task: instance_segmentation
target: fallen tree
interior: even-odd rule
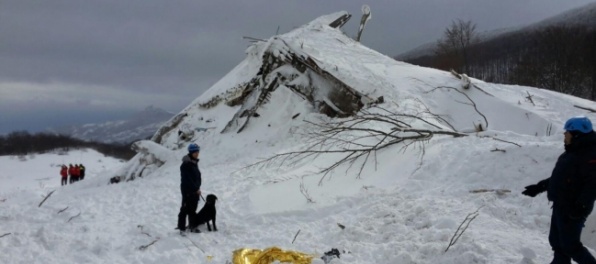
[[[305,159],[310,158],[314,159],[321,155],[332,154],[337,154],[341,157],[331,164],[316,172],[322,175],[318,185],[321,185],[324,178],[332,171],[345,164],[349,165],[347,171],[358,163],[357,179],[361,176],[363,170],[370,159],[374,160],[376,170],[377,160],[376,155],[378,151],[400,144],[405,148],[415,143],[428,141],[434,136],[440,136],[463,137],[468,135],[456,131],[443,129],[427,120],[420,115],[396,113],[381,107],[376,106],[350,117],[341,119],[330,119],[320,122],[304,121],[311,125],[312,129],[302,135],[307,138],[307,145],[305,149],[277,154],[273,156],[250,165],[246,167],[273,165],[277,164],[281,166],[285,164],[292,165]],[[415,123],[417,127],[410,125]]]

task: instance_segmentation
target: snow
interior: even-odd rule
[[[172,151],[152,141],[148,140],[141,140],[133,143],[133,148],[143,153],[148,154],[154,155],[156,159],[163,162],[168,161],[178,160]]]
[[[563,148],[562,125],[568,117],[585,114],[596,122],[595,115],[572,106],[596,107],[594,102],[531,87],[491,84],[472,79],[473,83],[492,95],[488,95],[475,88],[461,90],[462,82],[449,73],[394,61],[347,38],[341,32],[311,21],[308,25],[279,37],[290,43],[303,40],[305,52],[314,57],[320,65],[361,92],[373,97],[384,96],[384,107],[397,112],[414,114],[427,109],[443,116],[459,131],[473,131],[473,124],[484,121],[463,94],[467,95],[487,118],[489,130],[459,138],[436,136],[427,142],[407,147],[397,145],[378,152],[376,165],[370,162],[358,179],[358,169],[342,166],[322,180],[317,171],[337,160],[338,155],[325,155],[292,163],[247,166],[276,154],[303,149],[309,142],[304,134],[315,128],[304,121],[319,122],[330,118],[317,113],[310,103],[282,85],[273,92],[269,103],[263,105],[243,132],[220,133],[239,108],[221,103],[207,109],[197,106],[252,78],[258,68],[258,47],[249,48],[248,58],[181,112],[188,114],[178,127],[215,128],[195,132],[192,141],[201,145],[202,194],[217,194],[217,232],[206,232],[180,237],[174,229],[180,205],[180,159],[186,152],[186,143],[180,144],[176,129],[164,134],[161,146],[145,140],[137,144],[166,162],[160,167],[152,166],[141,178],[114,185],[107,184],[111,177],[141,170],[147,160],[140,154],[120,167],[118,161],[99,160],[97,156],[73,162],[85,164],[92,175],[76,185],[59,187],[58,168],[48,167],[91,152],[71,152],[67,157],[44,153],[21,163],[16,157],[0,157],[2,187],[0,197],[0,234],[13,233],[0,239],[0,259],[6,263],[225,263],[231,259],[233,250],[245,247],[263,249],[273,246],[318,255],[337,247],[343,255],[330,263],[339,264],[393,263],[446,264],[477,263],[548,263],[552,256],[548,236],[551,209],[544,194],[532,199],[521,195],[522,187],[548,177]],[[452,236],[466,216],[476,211],[478,215],[454,246],[445,252]],[[590,216],[582,239],[591,250],[596,248],[596,217]],[[470,193],[479,189],[504,189],[512,191],[501,194],[493,192]],[[49,190],[57,190],[40,208],[36,206]],[[53,177],[42,189],[34,179]],[[432,119],[434,125],[450,130],[448,125]],[[300,190],[302,185],[313,202],[309,202]],[[445,89],[431,90],[440,86],[453,87],[460,90]],[[146,251],[138,249],[156,240]],[[534,104],[525,99],[528,93],[533,96]],[[105,164],[108,171],[95,170]],[[492,136],[521,146],[495,140]],[[331,15],[322,21],[333,20]]]
[[[81,150],[61,151],[55,151],[50,153],[19,156],[0,156],[0,179],[2,183],[0,186],[0,199],[6,198],[9,193],[34,190],[39,191],[43,191],[60,187],[60,166],[63,164],[67,165],[72,164],[82,164],[86,166],[86,178],[92,178],[99,173],[122,165],[122,161],[104,155],[92,149],[79,149]]]

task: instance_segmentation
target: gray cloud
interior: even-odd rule
[[[356,15],[344,28],[349,35],[355,35],[362,2],[351,0],[332,1],[302,0],[267,1],[261,0],[198,1],[184,0],[90,0],[86,1],[68,0],[36,1],[3,0],[0,11],[0,87],[11,87],[10,94],[39,93],[21,87],[44,87],[51,92],[35,102],[36,108],[51,112],[64,106],[56,102],[65,95],[58,87],[63,85],[69,88],[68,94],[81,102],[93,102],[93,97],[122,104],[121,111],[129,111],[153,104],[175,112],[183,108],[241,61],[248,43],[241,36],[267,38],[274,34],[279,26],[281,32],[286,32],[324,14],[344,10]],[[518,26],[538,21],[566,10],[591,2],[587,0],[503,0],[499,1],[481,0],[380,0],[368,2],[374,14],[363,35],[363,43],[387,55],[396,55],[439,37],[445,27],[455,18],[468,19],[476,22],[479,30]],[[80,116],[93,114],[93,121],[102,115],[102,105],[79,104],[80,111],[63,113]],[[0,99],[0,108],[4,109],[8,105],[28,105],[31,101],[20,101],[7,96]],[[55,120],[49,117],[46,122],[50,124]],[[10,115],[19,115],[9,111]]]

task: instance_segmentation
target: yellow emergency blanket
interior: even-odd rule
[[[282,263],[303,264],[310,264],[314,256],[307,254],[295,251],[285,251],[279,248],[275,247],[271,247],[263,250],[253,249],[239,249],[234,251],[233,258],[233,264],[270,264],[277,260]]]

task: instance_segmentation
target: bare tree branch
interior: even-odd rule
[[[70,217],[68,221],[67,222],[67,223],[71,221],[73,219],[80,216],[81,214],[81,213],[80,211],[77,215]]]
[[[420,103],[425,109],[424,114],[430,115],[431,116],[436,120],[450,127],[453,131],[457,131],[454,126],[443,117],[441,115],[432,113],[428,107],[418,98],[415,98],[413,99]],[[438,129],[442,129],[440,127],[433,125],[434,126]]]
[[[474,190],[471,190],[470,193],[479,193],[494,192],[499,195],[503,195],[511,192],[511,190],[505,189],[478,189]]]
[[[137,227],[139,228],[141,233],[147,235],[148,237],[152,237],[151,235],[143,231],[143,225],[138,225]]]
[[[482,137],[486,137],[491,138],[498,141],[508,143],[515,145],[519,147],[523,147],[522,146],[518,144],[513,142],[500,139],[495,137],[489,136],[480,136]]]
[[[0,238],[2,238],[6,236],[13,234],[11,233],[6,233],[2,235],[1,234]]]
[[[362,110],[357,115],[341,119],[335,119],[318,122],[305,120],[310,126],[311,130],[300,134],[305,137],[307,146],[303,149],[281,153],[249,165],[244,169],[256,166],[265,166],[273,164],[294,166],[299,162],[303,162],[307,159],[316,158],[321,155],[335,154],[340,156],[337,160],[319,170],[316,174],[323,174],[318,185],[322,185],[323,180],[333,171],[342,165],[347,164],[346,172],[356,165],[357,171],[357,178],[360,178],[366,166],[373,158],[376,170],[377,162],[377,152],[394,145],[403,143],[406,147],[414,143],[427,141],[436,135],[442,135],[456,137],[463,137],[467,134],[441,129],[437,126],[429,122],[419,115],[395,113],[381,107],[374,106],[378,111]],[[439,129],[413,128],[410,124],[415,122],[425,124]],[[305,194],[303,184],[300,191],[308,198]],[[425,115],[430,112],[426,107]]]
[[[447,252],[451,246],[453,246],[457,241],[463,234],[467,229],[472,221],[479,215],[478,211],[482,208],[482,206],[479,208],[474,212],[467,215],[466,217],[459,226],[452,237],[449,243],[449,244],[444,252]]]
[[[294,243],[301,230],[299,229],[295,235],[293,239],[291,244],[295,244]]]
[[[308,192],[304,185],[304,182],[301,182],[300,185],[300,191],[302,194],[306,199],[308,203],[315,203],[314,201]]]
[[[547,136],[551,136],[553,126],[552,123],[549,123],[547,126],[546,130],[546,134]]]
[[[417,81],[430,87],[434,87],[434,88],[430,90],[425,92],[426,93],[430,93],[435,91],[439,89],[446,89],[453,90],[463,95],[467,98],[470,103],[468,103],[460,102],[460,103],[472,106],[479,115],[482,116],[485,122],[485,129],[489,128],[488,127],[488,121],[485,115],[479,111],[475,102],[465,93],[454,87],[445,86],[441,86],[435,87],[424,81],[416,78],[412,78],[412,79]]]
[[[589,108],[576,105],[574,105],[574,107],[585,110],[595,113],[593,112],[596,112],[596,109]]]
[[[70,207],[68,205],[67,207],[57,212],[59,213],[56,214],[59,214],[65,211]]]
[[[493,97],[495,96],[493,95],[492,94],[487,92],[481,88],[477,85],[473,83],[472,84],[473,86],[485,94],[490,96]]]
[[[41,207],[44,202],[56,191],[54,190],[52,191],[45,196],[43,200],[42,200],[38,206],[39,207]]]
[[[525,97],[527,100],[531,102],[533,106],[536,106],[533,100],[533,95],[529,94],[529,93],[527,90],[526,92],[528,96]]]
[[[157,242],[160,238],[158,238],[154,240],[150,243],[149,244],[140,246],[138,249],[142,251],[146,250],[146,249]]]
[[[422,147],[421,150],[422,151],[420,155],[419,163],[417,167],[412,173],[411,175],[413,175],[419,170],[422,168],[423,164],[424,157],[426,152],[424,147]]]
[[[430,93],[435,91],[439,89],[448,89],[453,90],[463,95],[467,98],[470,103],[471,104],[466,104],[473,106],[473,107],[478,114],[482,116],[485,122],[485,129],[487,129],[489,125],[488,121],[485,115],[479,111],[475,102],[465,93],[454,87],[444,86],[440,86],[424,93]]]

